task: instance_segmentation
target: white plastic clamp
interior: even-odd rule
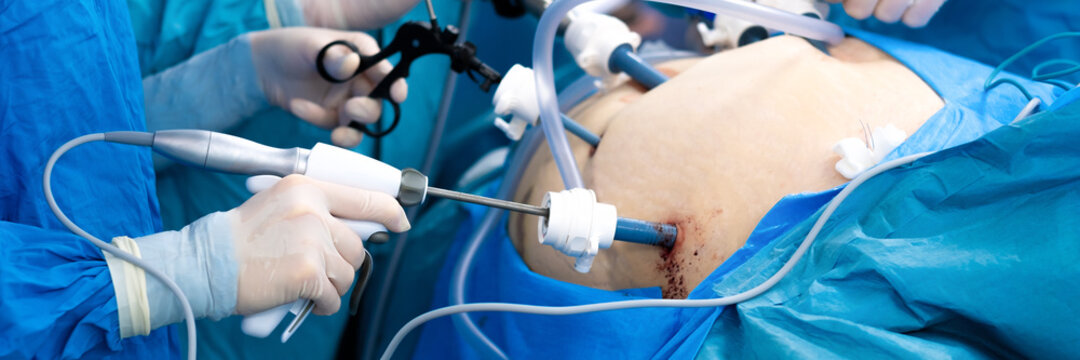
[[[707,47],[717,47],[723,49],[737,48],[739,39],[746,30],[756,25],[756,24],[734,17],[720,14],[716,14],[713,23],[713,28],[709,29],[704,23],[697,23],[697,29],[702,39],[703,45]]]
[[[907,136],[906,132],[890,124],[883,127],[874,128],[871,137],[873,145],[872,149],[862,140],[854,137],[842,139],[834,145],[833,151],[842,157],[835,165],[836,170],[847,179],[852,179],[881,161],[890,153],[903,143]]]
[[[726,49],[738,47],[738,43],[744,32],[757,24],[738,18],[726,15],[716,14],[713,23],[713,28],[709,29],[704,23],[697,23],[697,29],[702,39],[703,45],[707,47],[718,47],[722,49]],[[759,4],[794,14],[800,15],[813,14],[817,15],[819,19],[826,19],[829,9],[828,4],[817,0],[755,0]],[[777,29],[768,29],[770,33],[776,33]]]
[[[614,17],[607,15],[588,12],[582,12],[571,21],[565,32],[565,45],[574,57],[577,64],[591,76],[603,78],[606,83],[617,74],[611,73],[609,66],[610,56],[615,49],[624,44],[629,44],[635,52],[642,41],[640,35],[631,31],[625,23]]]
[[[493,97],[494,113],[501,117],[495,118],[495,126],[501,130],[512,140],[519,141],[528,125],[535,125],[539,116],[539,107],[536,92],[534,73],[530,68],[515,64],[505,75],[498,86]],[[511,115],[511,121],[506,121],[503,117]]]
[[[826,19],[829,13],[829,4],[818,0],[756,0],[758,4],[764,5],[794,14],[801,15],[814,14],[820,19]]]
[[[538,227],[540,243],[551,246],[569,256],[578,258],[573,268],[580,273],[588,273],[596,255],[601,248],[608,248],[612,245],[617,223],[617,209],[612,205],[597,202],[595,194],[592,190],[577,188],[558,192],[548,192],[544,197],[543,206],[549,208],[549,216],[539,218]]]

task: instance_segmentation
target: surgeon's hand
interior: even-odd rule
[[[308,25],[327,28],[368,30],[383,27],[402,16],[416,6],[419,0],[300,0],[300,5],[303,10],[304,18]]]
[[[890,23],[901,21],[907,26],[915,28],[925,26],[946,0],[825,0],[831,3],[843,3],[843,7],[849,15],[856,19],[862,20],[872,15],[883,22]]]
[[[382,101],[366,97],[393,67],[388,61],[380,62],[364,73],[345,83],[336,84],[328,82],[318,74],[316,64],[317,55],[324,46],[336,40],[346,40],[356,45],[363,55],[373,55],[379,51],[376,41],[365,33],[312,28],[285,28],[252,33],[250,37],[252,57],[259,84],[270,103],[287,110],[302,119],[322,128],[333,129],[331,137],[335,145],[348,148],[354,147],[360,143],[362,136],[360,132],[347,126],[350,120],[367,124],[375,122],[381,117]],[[360,62],[360,57],[344,46],[335,46],[330,49],[324,59],[324,64],[330,74],[336,78],[346,78],[354,73]],[[391,97],[399,103],[405,100],[407,93],[407,86],[403,79],[391,86]]]
[[[363,263],[365,252],[361,238],[335,217],[378,222],[395,232],[407,231],[410,225],[401,206],[393,197],[385,194],[316,180],[298,175],[292,175],[284,178],[269,189],[256,194],[242,205],[226,213],[231,222],[238,273],[238,285],[236,314],[251,314],[300,299],[312,299],[316,305],[314,313],[323,315],[335,313],[340,308],[340,296],[344,295],[352,285],[355,273]]]
[[[362,265],[365,255],[362,239],[339,219],[367,220],[382,224],[390,231],[401,232],[409,229],[410,225],[400,204],[388,195],[292,175],[283,179],[268,189],[260,192],[233,210],[209,214],[176,231],[165,231],[136,238],[118,237],[113,239],[114,244],[151,264],[167,278],[172,279],[188,300],[195,317],[217,319],[236,314],[252,314],[300,299],[314,300],[316,314],[332,314],[340,308],[340,298],[351,286],[356,271]],[[145,335],[152,329],[181,321],[184,313],[180,301],[162,281],[117,258],[107,256],[106,260],[114,285],[122,337]]]

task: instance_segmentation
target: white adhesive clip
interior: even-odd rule
[[[501,130],[511,139],[515,141],[519,141],[528,125],[535,125],[539,116],[539,107],[536,92],[534,73],[530,68],[515,64],[506,74],[498,86],[493,97],[494,113],[501,117],[495,118],[495,126]],[[502,119],[506,116],[512,116],[510,121]]]
[[[574,57],[577,64],[589,75],[602,78],[606,87],[617,81],[617,74],[611,72],[609,66],[610,57],[614,50],[624,44],[629,44],[635,52],[642,41],[640,35],[631,31],[625,23],[614,17],[607,15],[588,12],[583,12],[572,20],[566,30],[564,38],[566,47]]]
[[[872,150],[863,140],[856,138],[844,138],[834,145],[833,151],[842,157],[835,165],[836,170],[847,179],[852,179],[881,161],[890,153],[903,143],[907,136],[906,132],[890,124],[883,127],[875,128],[871,136],[873,146]]]
[[[578,258],[573,268],[580,273],[588,273],[594,259],[600,248],[608,248],[612,245],[617,223],[617,209],[611,204],[598,203],[594,192],[586,189],[577,188],[558,192],[547,192],[542,205],[549,208],[549,216],[540,218],[538,224],[540,244],[549,245],[569,256]]]

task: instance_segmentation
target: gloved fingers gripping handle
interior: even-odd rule
[[[353,42],[348,40],[335,40],[321,48],[316,57],[316,69],[319,75],[325,80],[332,83],[344,83],[363,73],[371,69],[375,70],[368,77],[375,82],[378,83],[390,73],[392,72],[393,66],[386,60],[394,51],[380,51],[370,55],[363,54],[366,52],[370,53],[371,49],[362,49]],[[342,77],[336,77],[330,73],[331,68],[338,64],[330,63],[332,59],[330,54],[334,50],[336,46],[344,46],[353,53],[359,56],[360,62],[352,74]]]
[[[354,265],[353,268],[360,268],[356,276],[356,289],[350,301],[350,312],[355,312],[361,295],[370,275],[372,262],[369,252],[363,248],[362,241],[384,242],[389,238],[386,227],[376,222],[356,220],[341,219],[339,225],[331,225],[331,230],[334,234],[335,243],[344,258]],[[242,330],[246,335],[262,338],[269,336],[278,326],[290,309],[307,302],[302,299],[295,302],[286,304],[258,313],[246,316],[242,322]],[[246,185],[249,191],[256,193],[268,189],[281,180],[281,177],[270,175],[261,175],[248,178]],[[350,244],[340,241],[351,237],[360,239],[358,251],[355,248],[356,243]],[[348,230],[352,234],[344,234],[343,230]],[[342,249],[349,246],[355,247],[346,250]],[[357,251],[359,255],[348,255]],[[359,266],[355,266],[356,262],[358,256]],[[350,284],[353,279],[348,279]]]
[[[348,186],[322,181],[315,179],[311,179],[312,183],[317,186],[326,194],[327,202],[330,211],[336,218],[376,222],[395,232],[405,232],[411,227],[399,203],[391,196],[383,193],[354,188]],[[248,189],[254,193],[268,188],[282,178],[270,175],[260,175],[249,178],[247,182]]]
[[[379,138],[388,134],[396,128],[400,121],[400,105],[392,99],[387,98],[383,99],[392,106],[393,112],[392,122],[389,126],[381,130],[371,130],[367,125],[354,121],[350,122],[348,126],[374,138]]]
[[[372,56],[360,56],[361,62],[352,75],[344,78],[335,78],[328,69],[328,54],[334,46],[344,46],[356,54],[360,54],[360,49],[350,41],[344,40],[336,40],[323,47],[319,52],[316,58],[316,66],[318,74],[325,80],[332,83],[344,83],[373,67],[377,70],[369,77],[372,82],[376,83],[375,89],[366,95],[374,99],[386,101],[390,103],[393,110],[393,120],[387,128],[382,130],[372,130],[366,125],[356,121],[350,121],[349,126],[369,136],[376,138],[382,137],[394,130],[400,121],[400,103],[407,95],[407,87],[402,76],[393,70],[392,66],[385,59],[386,55],[381,52]],[[390,85],[382,83],[388,81],[387,76],[392,76]]]
[[[316,59],[316,68],[319,75],[325,80],[332,83],[345,83],[365,70],[366,68],[371,66],[371,64],[365,64],[364,57],[361,57],[361,62],[353,74],[341,79],[333,77],[328,70],[326,65],[328,53],[336,46],[345,46],[354,53],[359,54],[360,52],[357,46],[351,42],[344,40],[336,40],[323,47],[318,53]]]

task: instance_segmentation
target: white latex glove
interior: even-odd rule
[[[416,6],[419,0],[298,0],[307,24],[311,26],[340,29],[355,29],[366,30],[380,28],[399,18]]]
[[[346,126],[353,120],[367,124],[373,123],[381,117],[382,101],[366,97],[393,67],[388,61],[383,61],[348,82],[337,84],[328,82],[318,75],[316,64],[317,55],[324,46],[336,40],[345,40],[354,43],[364,56],[376,54],[379,50],[376,41],[365,33],[312,28],[284,28],[251,33],[250,38],[252,58],[259,85],[270,104],[286,109],[298,117],[320,127],[333,130],[331,137],[335,145],[348,148],[357,146],[362,138],[362,133]],[[360,63],[360,57],[344,46],[334,46],[327,53],[323,63],[332,77],[343,79],[353,74]],[[391,98],[400,103],[407,97],[407,86],[403,79],[391,85]]]
[[[374,221],[383,224],[391,231],[400,232],[408,230],[410,226],[402,208],[394,198],[386,194],[320,181],[297,175],[286,177],[267,190],[256,194],[241,206],[228,212],[231,220],[237,264],[239,265],[236,314],[251,314],[301,299],[311,299],[316,303],[314,314],[326,315],[337,312],[340,306],[340,298],[352,285],[355,273],[362,265],[365,255],[362,239],[337,218]]]
[[[847,13],[855,19],[862,20],[872,15],[885,23],[894,23],[901,20],[905,25],[915,28],[925,26],[946,0],[825,0],[831,3],[842,3]]]
[[[312,299],[316,305],[314,313],[323,315],[335,313],[340,307],[340,298],[351,287],[355,273],[363,263],[365,255],[362,239],[337,218],[379,222],[392,232],[408,231],[410,225],[401,206],[389,195],[311,179],[293,174],[254,196],[240,206],[227,212],[210,214],[177,231],[167,231],[137,238],[117,237],[113,243],[156,267],[176,282],[189,301],[195,317],[218,319],[234,314],[252,314],[301,299]],[[122,337],[145,335],[153,329],[183,320],[183,312],[179,300],[164,284],[125,261],[106,256],[117,299],[119,322]]]

